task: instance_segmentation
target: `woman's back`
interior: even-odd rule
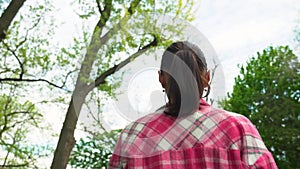
[[[200,110],[187,116],[181,118],[177,118],[161,113],[156,113],[148,115],[132,123],[123,130],[120,139],[110,162],[110,168],[147,168],[151,169],[164,168],[185,168],[189,169],[202,168],[277,168],[272,156],[265,146],[253,124],[244,116],[212,108],[202,101],[200,105]]]

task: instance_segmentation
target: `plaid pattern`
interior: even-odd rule
[[[212,108],[206,103],[202,101],[199,111],[196,112],[186,117],[182,117],[176,118],[168,116],[161,112],[148,115],[130,124],[123,130],[109,163],[109,168],[131,168],[140,169],[145,168],[154,169],[165,168],[163,169],[185,168],[189,169],[204,168],[209,168],[213,169],[220,168],[257,168],[272,169],[277,167],[271,153],[266,148],[258,132],[252,123],[244,116],[222,110]]]

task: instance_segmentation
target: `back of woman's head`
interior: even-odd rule
[[[198,46],[185,41],[186,42],[176,42],[170,45],[163,54],[161,64],[161,72],[164,77],[166,85],[165,86],[165,90],[169,100],[168,107],[167,105],[168,111],[165,111],[165,113],[173,116],[185,115],[195,111],[199,108],[199,101],[203,94],[204,87],[208,86],[208,82],[205,77],[207,73],[207,65],[203,53]]]

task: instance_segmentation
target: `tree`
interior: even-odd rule
[[[0,98],[1,102],[0,106],[1,110],[0,115],[0,142],[0,167],[9,168],[38,168],[37,160],[49,155],[53,150],[47,145],[33,143],[30,137],[33,131],[40,132],[47,130],[47,126],[43,121],[43,112],[38,108],[41,104],[45,103],[44,100],[34,101],[30,97],[40,92],[42,87],[39,83],[44,83],[55,87],[55,84],[45,79],[46,72],[52,70],[50,58],[53,51],[46,51],[49,44],[48,34],[52,34],[53,25],[51,21],[43,18],[50,10],[51,5],[45,6],[43,1],[33,2],[31,1],[21,8],[23,1],[16,1],[12,0],[0,18],[6,20],[0,24],[1,29],[5,25],[10,28],[5,30],[5,38],[1,39],[0,44]],[[50,30],[45,29],[43,30],[48,33],[40,34],[41,25],[47,25]],[[7,3],[10,1],[1,1],[1,3]],[[33,82],[37,85],[28,85]]]
[[[252,57],[245,67],[243,66],[240,67],[240,74],[235,78],[235,82],[232,93],[228,94],[228,98],[221,103],[222,107],[227,110],[237,112],[246,116],[254,123],[261,135],[266,145],[273,155],[279,168],[287,168],[285,169],[299,168],[300,166],[298,161],[300,148],[299,144],[300,140],[300,103],[300,93],[299,89],[300,83],[300,64],[297,57],[289,47],[285,46],[278,47],[270,47],[257,54],[257,57]]]
[[[181,0],[178,3],[161,1],[159,7],[156,6],[155,1],[149,1],[135,0],[127,2],[128,1],[118,1],[106,0],[102,2],[96,0],[96,10],[100,15],[92,34],[83,59],[80,68],[65,119],[59,138],[58,144],[56,149],[51,167],[57,169],[66,168],[67,163],[72,149],[75,144],[74,133],[80,112],[88,94],[94,89],[104,85],[113,85],[106,82],[108,76],[112,75],[115,72],[143,53],[154,47],[161,46],[167,43],[170,43],[170,39],[161,36],[159,30],[148,32],[147,27],[154,25],[150,23],[147,23],[149,16],[144,14],[156,12],[173,15],[185,19],[190,19],[189,15],[180,13],[186,11],[189,14],[192,3],[188,0],[184,6]],[[111,64],[113,63],[117,63],[112,61],[116,55],[116,53],[122,51],[126,51],[128,57],[125,59],[121,58],[121,61],[117,64]],[[174,31],[172,35],[182,28],[177,25],[169,26],[168,31]],[[81,16],[84,17],[88,17],[97,12],[93,11]],[[93,73],[93,66],[97,66],[96,77]],[[132,19],[135,13],[138,13],[136,18]],[[173,4],[179,4],[178,7]],[[106,59],[110,62],[105,62]]]
[[[33,128],[40,128],[40,122],[42,119],[42,114],[36,110],[35,105],[28,101],[23,102],[25,103],[20,103],[16,98],[12,97],[15,91],[16,87],[12,86],[8,94],[4,94],[0,96],[0,151],[1,149],[0,158],[0,167],[7,168],[11,168],[15,167],[22,168],[37,168],[35,161],[40,157],[45,156],[48,150],[46,146],[33,145],[29,143],[25,145],[24,141],[28,140],[28,135]]]
[[[182,29],[183,25],[167,25],[160,27],[155,27],[155,13],[168,15],[186,20],[191,20],[190,10],[193,4],[190,0],[183,2],[180,0],[176,1],[153,1],[139,0],[125,1],[121,0],[115,1],[109,0],[89,2],[78,0],[80,10],[79,15],[83,20],[96,20],[95,26],[92,31],[85,29],[82,37],[74,38],[74,43],[69,47],[59,47],[51,42],[52,34],[54,34],[55,28],[53,24],[53,18],[49,18],[48,13],[53,7],[49,1],[43,1],[37,0],[27,2],[28,4],[21,9],[9,23],[9,29],[5,30],[5,39],[1,40],[0,52],[3,57],[0,58],[0,80],[2,92],[18,83],[17,94],[9,97],[26,97],[26,94],[31,94],[36,91],[47,96],[50,94],[55,93],[53,97],[49,97],[47,101],[53,100],[66,102],[69,106],[56,150],[53,159],[52,168],[65,168],[71,151],[75,143],[74,137],[74,133],[78,119],[82,106],[86,101],[86,97],[92,95],[93,92],[100,91],[109,95],[113,93],[112,91],[116,81],[113,81],[111,75],[119,69],[123,67],[135,58],[155,47],[163,46],[169,43],[173,34],[178,34]],[[162,32],[167,32],[168,36],[162,36]],[[13,9],[17,11],[21,8],[16,6]],[[82,55],[82,49],[86,50],[84,55]],[[41,98],[41,102],[45,102],[45,98]]]
[[[0,42],[6,37],[7,31],[9,27],[19,10],[23,5],[25,1],[26,0],[12,0],[9,5],[6,9],[2,14],[0,18]],[[2,3],[1,0],[0,2]]]

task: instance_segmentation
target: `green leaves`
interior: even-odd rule
[[[22,127],[14,128],[7,126],[3,132],[3,140],[10,141],[14,139],[19,142],[3,149],[27,163],[31,162],[27,156],[32,156],[36,150],[25,148],[24,141],[29,130],[26,126],[39,127],[41,114],[36,111],[33,103],[27,101],[20,103],[16,98],[29,98],[41,103],[46,102],[67,104],[71,97],[69,93],[57,89],[63,89],[69,92],[73,92],[77,82],[80,82],[78,91],[82,91],[87,86],[94,86],[90,91],[91,99],[85,99],[85,104],[98,101],[100,109],[98,113],[102,113],[102,104],[99,99],[104,100],[115,96],[117,88],[122,80],[120,76],[115,77],[110,74],[105,77],[100,86],[94,84],[95,80],[112,68],[128,58],[132,61],[136,58],[131,56],[138,56],[147,49],[154,50],[150,47],[157,46],[163,48],[174,40],[173,37],[178,37],[184,26],[179,24],[167,23],[158,24],[156,18],[160,15],[166,15],[176,18],[190,20],[191,16],[190,10],[192,5],[191,1],[155,0],[146,1],[134,0],[118,0],[114,1],[108,0],[87,1],[79,0],[78,4],[72,3],[72,7],[84,24],[83,29],[83,35],[79,37],[74,37],[74,41],[67,47],[62,45],[54,36],[57,30],[59,18],[54,18],[57,8],[51,5],[50,1],[26,1],[26,5],[20,11],[7,33],[6,39],[0,43],[0,74],[2,94],[6,99],[2,104],[6,104],[9,97],[14,103],[10,109],[24,108],[29,105],[34,108],[27,111],[37,114],[27,113],[18,113],[11,115],[0,113],[0,118],[9,123],[14,124],[18,122],[15,126],[22,123]],[[101,134],[96,138],[102,142],[90,137],[80,141],[78,153],[84,152],[83,156],[77,158],[85,165],[83,158],[94,158],[90,161],[91,167],[102,166],[107,162],[113,146],[116,134],[113,132]],[[7,98],[7,89],[11,86],[17,87],[16,92]],[[4,9],[9,0],[1,0],[0,5],[0,11]],[[101,93],[94,97],[92,93]],[[2,129],[4,124],[0,121]],[[14,163],[19,162],[13,159]],[[63,152],[68,156],[68,152]],[[76,80],[77,76],[81,79]]]
[[[279,168],[299,168],[297,153],[297,149],[299,149],[300,135],[299,127],[300,129],[300,92],[299,88],[300,84],[300,64],[297,57],[288,46],[280,46],[275,48],[271,46],[261,52],[257,53],[257,57],[252,57],[245,66],[240,66],[240,73],[235,79],[235,83],[232,94],[228,94],[228,98],[221,103],[224,108],[228,110],[240,113],[246,116],[255,124],[267,146],[273,154]]]
[[[90,168],[107,168],[107,165],[112,153],[120,132],[120,130],[111,130],[113,131],[101,133],[97,136],[93,137],[87,137],[83,139],[83,138],[78,141],[73,150],[70,157],[69,163],[72,167],[77,168],[87,169]]]
[[[41,122],[42,116],[35,108],[34,104],[28,101],[21,103],[17,100],[8,95],[1,95],[0,98],[0,146],[1,152],[0,157],[1,165],[24,164],[24,168],[35,166],[28,163],[35,161],[35,159],[42,151],[38,152],[31,148],[24,142],[27,138],[28,134],[30,133],[30,129],[39,127],[39,123]]]

